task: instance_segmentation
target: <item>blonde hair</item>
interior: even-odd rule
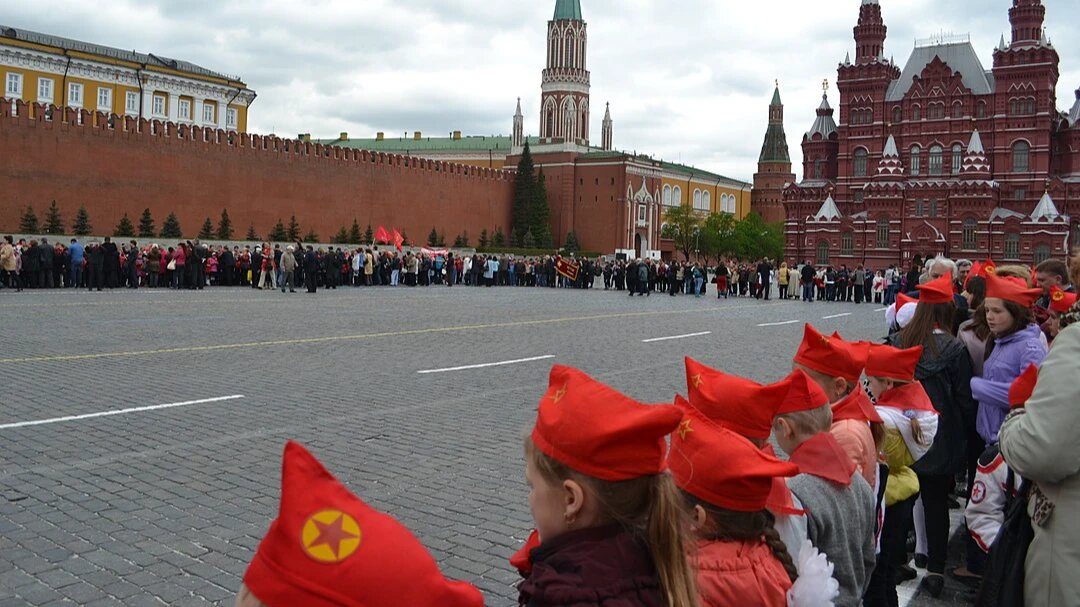
[[[682,495],[668,472],[621,481],[605,481],[577,472],[548,456],[537,448],[531,439],[525,439],[525,455],[530,466],[549,482],[556,483],[566,480],[575,480],[598,502],[601,516],[646,541],[669,607],[698,607],[695,575],[686,558],[688,547],[693,545],[688,536],[688,528]]]
[[[994,272],[996,276],[1003,277],[1014,277],[1023,279],[1030,287],[1031,283],[1032,277],[1031,269],[1022,265],[1017,264],[1015,265],[1010,265],[998,266]]]
[[[803,439],[821,433],[830,431],[833,419],[831,404],[826,404],[814,409],[777,415],[777,418],[787,420],[797,434]]]
[[[910,423],[912,430],[912,435],[915,441],[920,445],[925,447],[930,445],[932,441],[926,441],[920,421],[916,418],[909,418]],[[874,377],[871,378],[881,382],[891,382],[896,387],[915,383],[915,381],[907,381],[894,378]]]

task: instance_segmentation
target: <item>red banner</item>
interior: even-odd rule
[[[556,261],[556,272],[572,281],[576,280],[578,276],[580,268],[578,264],[575,261],[561,258]]]
[[[404,238],[403,237],[398,230],[394,229],[392,233],[392,240],[394,245],[400,253],[402,250],[402,246],[404,242]]]
[[[379,226],[374,235],[374,243],[390,243],[390,235],[383,226]]]

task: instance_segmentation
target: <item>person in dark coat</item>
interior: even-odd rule
[[[101,246],[104,256],[104,281],[106,286],[111,289],[116,287],[118,283],[119,271],[119,250],[114,242],[112,242],[110,237],[105,237],[104,243]]]
[[[88,290],[92,290],[96,287],[98,291],[102,291],[105,280],[104,270],[106,254],[101,244],[93,243],[87,250],[88,265],[87,266],[88,273],[86,282]]]
[[[224,247],[219,254],[218,266],[219,286],[232,286],[232,279],[234,275],[234,270],[236,259],[228,247]]]
[[[47,238],[42,238],[41,242],[37,248],[39,260],[38,276],[37,279],[39,288],[53,288],[55,285],[53,279],[54,251]]]
[[[319,268],[319,260],[312,246],[307,245],[303,263],[305,283],[308,293],[316,293],[317,289],[317,279]]]
[[[138,277],[137,264],[139,253],[137,242],[132,240],[128,249],[125,271],[128,288],[137,289],[139,281]]]

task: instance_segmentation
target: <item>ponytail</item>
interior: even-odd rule
[[[695,575],[687,560],[687,548],[690,544],[688,536],[682,495],[668,472],[651,477],[649,506],[646,524],[646,536],[650,552],[656,567],[661,586],[666,595],[669,607],[697,607],[698,601]]]

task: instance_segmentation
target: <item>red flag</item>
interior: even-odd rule
[[[374,243],[390,243],[390,235],[383,226],[379,226],[375,233],[374,238]]]
[[[556,262],[556,271],[567,278],[572,281],[576,281],[579,273],[580,266],[574,261],[563,258],[559,258]]]
[[[402,246],[404,242],[404,239],[398,230],[394,229],[392,235],[394,245],[400,253],[402,250]]]

